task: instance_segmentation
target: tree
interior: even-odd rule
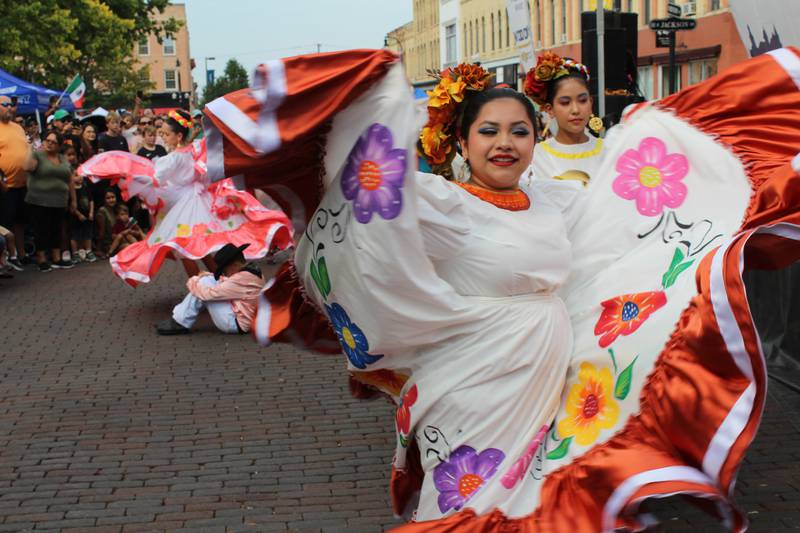
[[[155,19],[156,13],[163,13],[170,0],[0,0],[3,15],[0,19],[0,33],[3,37],[3,44],[0,48],[0,66],[23,79],[55,88],[65,87],[74,74],[80,74],[90,89],[87,93],[87,105],[112,105],[117,102],[131,102],[137,90],[147,89],[148,82],[142,82],[132,56],[134,46],[142,36],[152,33],[161,38],[174,35],[182,23],[172,18],[161,21]]]
[[[206,85],[203,92],[202,104],[203,106],[215,99],[229,93],[249,86],[249,81],[247,72],[243,66],[235,59],[230,59],[227,63],[223,75],[218,78],[212,83]]]

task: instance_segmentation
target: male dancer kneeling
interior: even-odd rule
[[[207,309],[216,327],[224,333],[244,333],[249,331],[256,313],[258,296],[265,284],[260,269],[253,264],[247,263],[242,253],[248,244],[237,247],[228,243],[215,254],[214,259],[217,266],[213,276],[208,272],[203,272],[190,278],[187,282],[189,293],[173,310],[172,317],[156,325],[159,335],[172,335],[189,333],[203,308]]]

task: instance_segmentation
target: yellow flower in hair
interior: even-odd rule
[[[448,93],[453,101],[459,102],[463,101],[466,84],[461,76],[454,80],[447,77],[442,79],[440,83]]]
[[[461,77],[454,79],[447,76],[442,78],[433,91],[428,92],[429,96],[428,106],[434,108],[446,106],[452,102],[458,103],[463,101],[466,85]]]
[[[445,87],[444,88],[440,82],[432,91],[427,91],[429,98],[428,103],[428,107],[434,108],[438,108],[446,106],[451,103],[451,98]]]
[[[420,139],[423,150],[428,157],[431,164],[441,164],[445,162],[452,146],[449,142],[449,136],[443,131],[444,125],[440,123],[424,127],[420,135]]]

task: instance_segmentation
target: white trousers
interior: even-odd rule
[[[236,317],[230,302],[226,300],[214,301],[204,301],[196,297],[190,292],[186,296],[173,310],[173,319],[181,325],[189,329],[193,326],[204,308],[208,311],[216,327],[224,333],[239,333],[236,321]],[[218,281],[212,276],[203,276],[199,282],[202,285],[212,287],[217,285]]]

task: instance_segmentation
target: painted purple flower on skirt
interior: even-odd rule
[[[466,501],[490,478],[496,473],[499,465],[504,459],[505,455],[500,449],[488,448],[479,454],[470,446],[462,445],[451,454],[448,460],[435,467],[434,472],[434,485],[439,492],[438,503],[440,511],[444,513],[451,509],[460,510]]]
[[[373,213],[377,212],[383,219],[390,220],[398,216],[402,208],[402,194],[400,190],[403,186],[407,162],[407,153],[405,149],[393,148],[392,134],[388,128],[375,122],[359,138],[349,155],[341,179],[342,191],[346,199],[354,201],[354,216],[359,223],[368,223],[372,218]]]

